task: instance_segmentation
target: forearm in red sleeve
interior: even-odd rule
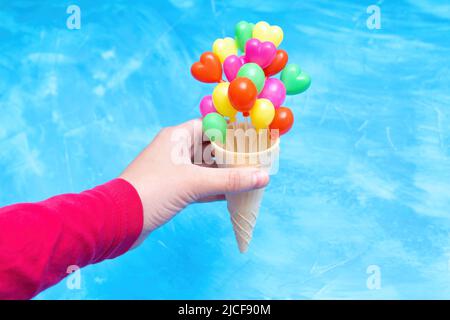
[[[129,183],[121,179],[115,179],[105,184],[79,194],[68,194],[57,196],[41,202],[18,204],[0,208],[0,299],[28,299],[63,279],[67,274],[68,267],[75,266],[81,267],[119,256],[129,250],[142,231],[143,213],[141,201],[137,192]]]

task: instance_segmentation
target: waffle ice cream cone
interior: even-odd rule
[[[230,124],[227,133],[226,145],[220,145],[212,142],[215,153],[216,161],[219,167],[224,168],[251,167],[259,168],[266,171],[270,174],[278,166],[279,144],[279,138],[273,139],[267,131],[263,133],[256,133],[253,127],[249,128],[247,123],[241,123],[234,126]],[[246,252],[252,238],[264,192],[264,188],[238,193],[226,194],[227,204],[239,249],[242,254]],[[252,129],[255,134],[247,136],[248,131]]]

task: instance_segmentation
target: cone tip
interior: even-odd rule
[[[238,245],[240,253],[243,254],[247,252],[248,248],[248,243],[244,242],[243,243],[239,242]]]

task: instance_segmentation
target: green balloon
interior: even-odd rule
[[[208,137],[212,142],[217,141],[221,142],[223,144],[225,143],[226,137],[227,123],[223,116],[217,113],[209,113],[203,118],[202,123],[202,130]]]
[[[252,38],[253,31],[254,25],[253,23],[249,23],[245,21],[241,21],[236,25],[235,30],[235,37],[237,44],[238,48],[243,52],[245,51],[245,45],[248,40]]]
[[[256,87],[258,93],[260,93],[264,86],[265,80],[265,76],[264,72],[258,64],[254,63],[246,63],[240,68],[238,72],[237,77],[244,77],[249,79],[253,82]]]
[[[283,70],[281,74],[281,80],[284,84],[286,89],[286,93],[289,95],[293,95],[301,93],[307,90],[311,83],[311,79],[309,75],[300,69],[299,65],[293,64],[288,64]]]

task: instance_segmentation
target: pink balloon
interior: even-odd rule
[[[277,50],[275,46],[272,42],[267,41],[263,42],[257,39],[251,39],[247,41],[245,48],[245,55],[247,62],[252,62],[258,64],[262,68],[269,66],[275,57]]]
[[[286,97],[286,89],[283,83],[283,82],[276,78],[268,78],[265,82],[263,89],[259,95],[258,98],[265,98],[271,101],[273,104],[275,108],[279,108],[283,103]]]
[[[203,117],[210,113],[217,112],[213,103],[212,96],[210,95],[203,97],[200,103],[200,111]]]
[[[235,55],[229,55],[225,60],[223,64],[224,74],[225,72],[226,77],[228,80],[230,82],[235,79],[238,72],[244,63],[242,60],[242,58]]]
[[[245,56],[246,55],[243,55],[239,57],[242,62],[242,64],[246,64],[248,62]]]

